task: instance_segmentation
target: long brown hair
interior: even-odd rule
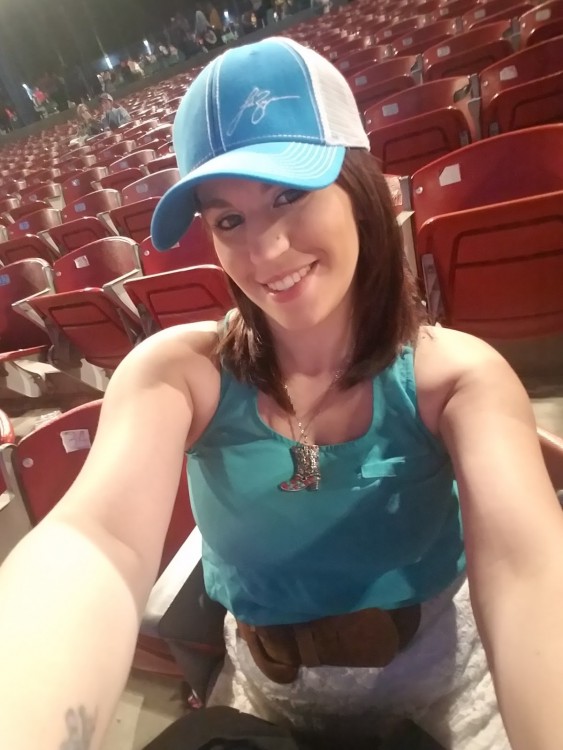
[[[403,253],[401,233],[397,224],[389,188],[374,156],[361,149],[348,149],[337,183],[350,196],[359,232],[359,254],[354,280],[353,339],[355,343],[348,367],[340,381],[340,388],[348,388],[369,377],[373,377],[393,361],[402,345],[413,341],[422,320],[420,303]],[[251,384],[270,395],[286,410],[291,409],[285,392],[272,336],[263,311],[247,297],[230,278],[230,288],[239,312],[232,316],[218,346],[218,357],[239,381]]]

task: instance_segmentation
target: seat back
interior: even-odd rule
[[[50,208],[49,204],[44,201],[31,201],[20,204],[9,211],[9,217],[14,223],[23,218],[41,210]]]
[[[123,203],[126,205],[140,201],[150,197],[161,197],[171,187],[178,182],[180,176],[177,167],[172,169],[162,170],[148,175],[125,187],[122,192]]]
[[[421,53],[427,48],[440,42],[456,33],[456,21],[449,19],[443,19],[417,28],[395,39],[392,44],[395,54],[398,55],[408,54],[409,55]]]
[[[145,167],[146,171],[150,174],[164,170],[173,168],[177,169],[177,161],[175,153],[171,153],[166,155],[162,156],[149,163]]]
[[[374,36],[374,44],[387,44],[400,37],[420,27],[421,23],[421,20],[417,15],[391,24],[378,31]]]
[[[514,51],[511,41],[505,37],[509,30],[509,23],[505,21],[497,21],[451,37],[444,41],[425,50],[423,56],[423,78],[428,81],[450,76],[465,75],[476,73],[500,59],[509,55]]]
[[[350,53],[341,57],[335,62],[335,66],[346,78],[356,71],[364,68],[372,64],[380,61],[392,55],[392,49],[390,45],[373,45]]]
[[[139,144],[143,145],[157,139],[161,141],[170,141],[172,137],[172,125],[168,123],[164,123],[153,128],[143,134],[138,140]]]
[[[134,140],[123,140],[97,151],[97,162],[111,160],[112,162],[129,153],[137,146]]]
[[[92,287],[97,288],[131,271],[139,269],[137,245],[133,240],[127,238],[114,236],[97,240],[70,253],[57,260],[54,265],[54,274],[55,288],[57,292],[64,292]]]
[[[563,120],[563,35],[550,40],[523,49],[483,70],[480,75],[482,132],[486,135]]]
[[[370,150],[381,162],[381,169],[388,174],[409,175],[429,162],[470,142],[474,136],[471,125],[472,120],[468,105],[471,91],[469,79],[460,77],[435,81],[413,87],[381,101],[367,110],[364,117],[370,141]]]
[[[93,188],[92,183],[96,181],[100,181],[107,173],[106,167],[92,167],[66,180],[62,185],[63,193],[66,204],[71,203],[79,198],[92,192]]]
[[[193,220],[188,231],[183,235],[178,244],[166,252],[160,252],[153,245],[150,236],[140,243],[140,258],[144,275],[150,275],[192,266],[205,265],[218,265],[218,261],[210,232],[206,228],[200,215],[196,215]]]
[[[109,215],[119,234],[131,238],[140,243],[150,235],[150,228],[153,213],[159,201],[158,197],[152,197],[122,206],[111,211]]]
[[[19,261],[0,269],[0,346],[3,351],[9,351],[46,344],[49,340],[47,336],[42,330],[12,309],[13,303],[51,288],[51,283],[48,263],[38,259],[29,259]]]
[[[489,1],[477,4],[462,16],[462,26],[464,31],[468,31],[475,26],[494,21],[507,19],[518,18],[529,9],[534,6],[528,2],[518,2],[518,0],[487,0]]]
[[[32,525],[39,523],[65,494],[78,476],[83,467],[95,438],[97,431],[102,402],[98,400],[77,407],[42,425],[23,438],[18,445],[13,458],[15,471],[22,492],[22,496]],[[170,524],[165,541],[160,570],[165,568],[195,526],[191,510],[187,485],[185,460]]]
[[[225,274],[219,267],[207,265],[191,267],[150,276],[139,277],[126,282],[125,287],[131,299],[139,311],[150,316],[158,329],[186,323],[220,319],[234,306],[229,292]]]
[[[36,234],[41,231],[60,224],[61,222],[61,216],[58,210],[51,208],[44,208],[18,219],[15,223],[8,226],[7,231],[9,239],[14,239],[26,234]]]
[[[117,172],[111,173],[99,180],[100,189],[109,189],[116,190],[120,192],[128,185],[142,178],[143,173],[139,167],[131,167]]]
[[[113,189],[104,189],[92,192],[74,201],[65,207],[62,212],[62,218],[63,222],[68,222],[86,216],[95,217],[98,213],[111,210],[121,205],[121,198],[119,192]]]
[[[437,160],[417,171],[412,177],[411,196],[417,232],[428,221],[435,216],[497,203],[558,191],[562,188],[563,168],[563,124],[553,124],[517,131],[478,141]]]
[[[10,213],[12,212],[20,206],[20,199],[13,197],[9,197],[11,198],[6,198],[0,199],[0,214],[7,212]]]
[[[402,57],[393,57],[358,71],[348,81],[360,109],[364,109],[371,104],[395,93],[415,85],[414,70],[417,63],[417,56],[406,56]]]
[[[109,170],[110,174],[117,173],[123,170],[141,166],[150,162],[156,158],[155,151],[147,148],[127,154],[114,162],[110,165]]]
[[[536,6],[520,16],[520,43],[522,47],[529,46],[563,34],[563,0],[547,0],[549,1]]]
[[[57,257],[55,251],[45,242],[36,235],[28,234],[0,243],[0,264],[5,266],[20,260],[35,258],[42,259],[48,263],[52,263]]]

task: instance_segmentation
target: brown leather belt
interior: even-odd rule
[[[393,610],[372,608],[342,615],[331,616],[308,622],[294,625],[252,626],[237,620],[238,631],[247,644],[255,663],[268,678],[277,683],[286,684],[295,681],[300,666],[384,667],[411,642],[420,624],[420,604],[407,607]]]

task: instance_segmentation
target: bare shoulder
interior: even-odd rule
[[[495,349],[482,340],[462,332],[439,327],[423,326],[419,332],[415,355],[415,376],[420,414],[427,427],[438,435],[440,418],[445,407],[456,391],[470,381],[488,389],[500,388],[508,384],[520,386],[518,379],[509,364]]]
[[[218,340],[217,321],[207,321],[171,327],[150,337],[137,346],[124,360],[112,378],[109,390],[129,393],[136,390],[142,390],[152,386],[159,387],[170,385],[188,393],[193,410],[189,441],[193,442],[205,428],[217,408],[220,390],[220,373],[214,354]]]

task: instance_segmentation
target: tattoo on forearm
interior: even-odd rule
[[[73,708],[69,708],[65,715],[66,733],[66,737],[60,746],[59,750],[88,750],[91,746],[92,740],[95,730],[97,715],[89,716],[85,708],[82,704],[78,709]]]

